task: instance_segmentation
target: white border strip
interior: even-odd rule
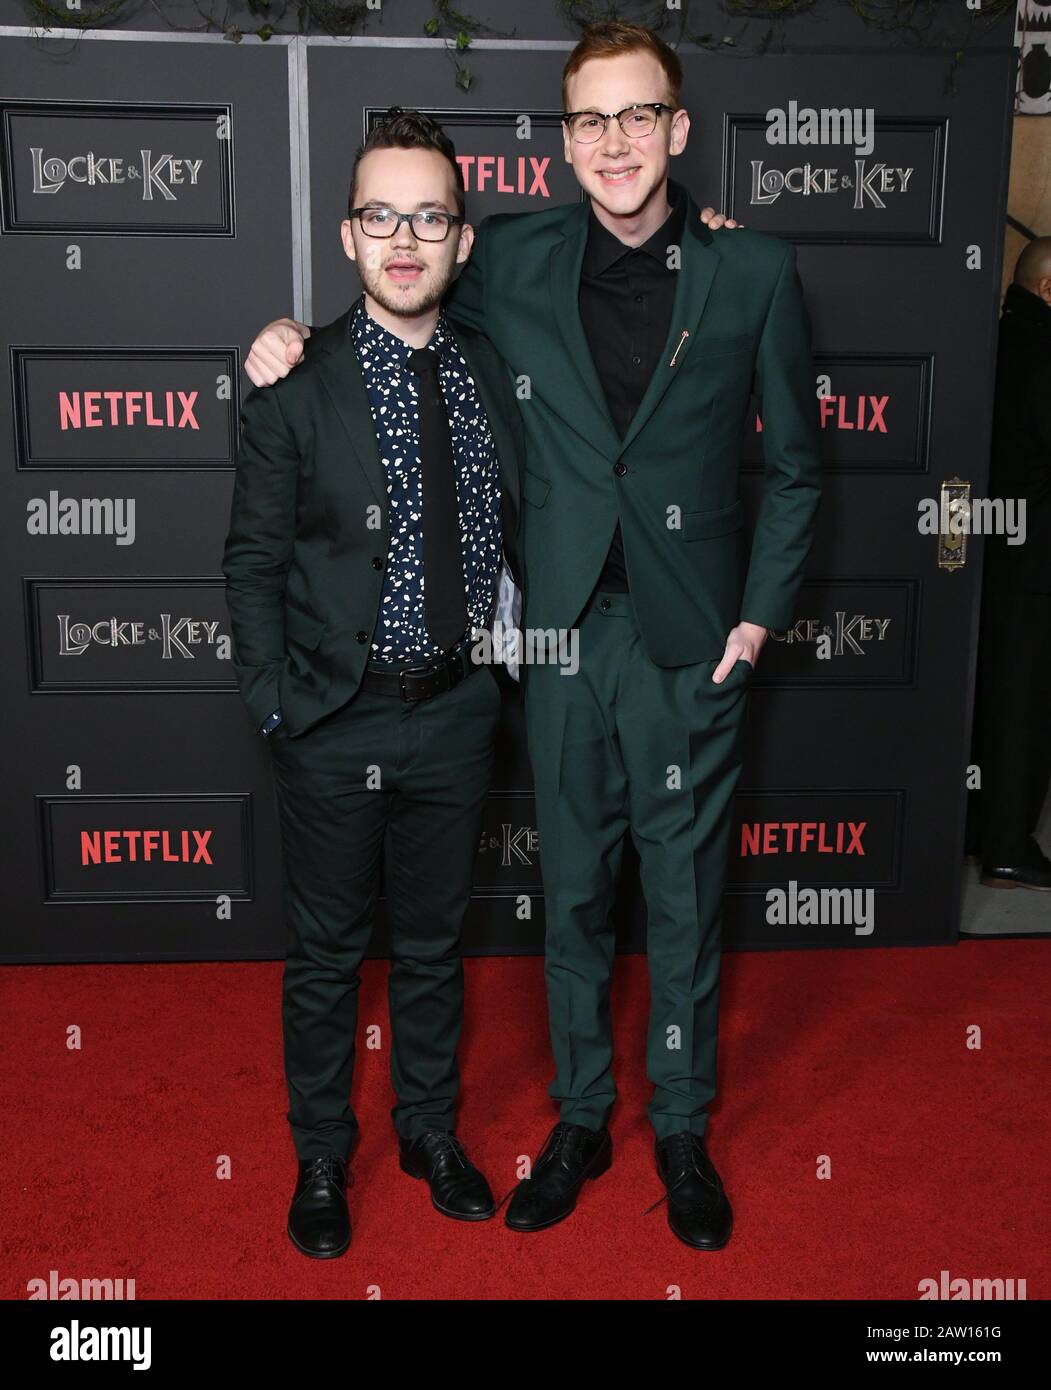
[[[302,38],[294,37],[288,48],[290,173],[293,316],[301,322],[309,322],[312,311],[312,256],[310,218],[310,183],[308,66],[306,49]]]

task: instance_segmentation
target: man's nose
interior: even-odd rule
[[[615,117],[610,117],[606,124],[605,130],[600,142],[600,147],[603,153],[610,157],[626,154],[630,149],[630,144],[619,123]]]
[[[394,245],[405,249],[416,248],[417,240],[414,234],[409,220],[402,220],[399,225],[392,239]]]

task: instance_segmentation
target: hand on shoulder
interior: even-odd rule
[[[706,206],[701,213],[701,221],[713,231],[724,226],[731,229],[735,229],[744,226],[735,220],[715,211],[711,206]]]
[[[262,329],[255,339],[245,363],[245,372],[256,387],[273,385],[279,378],[283,378],[302,359],[305,339],[310,336],[310,327],[288,317],[275,320]]]

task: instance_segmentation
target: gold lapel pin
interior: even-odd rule
[[[689,335],[689,331],[684,329],[668,366],[674,367],[680,350],[683,344]]]

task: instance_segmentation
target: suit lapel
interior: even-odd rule
[[[558,327],[568,359],[567,408],[562,418],[587,439],[595,443],[605,453],[615,455],[620,452],[621,444],[609,412],[584,330],[578,307],[580,275],[587,240],[589,203],[583,202],[575,209],[571,224],[562,241],[552,250],[549,265],[549,285],[551,301],[551,319]],[[577,394],[569,395],[574,384],[578,389]]]
[[[683,190],[687,205],[681,264],[677,277],[668,337],[644,395],[620,446],[622,450],[627,449],[652,415],[688,354],[707,300],[718,265],[718,257],[712,248],[712,236],[700,218],[700,212],[687,191]],[[674,356],[676,366],[670,365]]]
[[[502,497],[511,504],[512,514],[518,512],[519,482],[516,450],[509,423],[506,419],[507,407],[501,398],[500,384],[495,379],[495,372],[505,370],[501,362],[490,357],[469,331],[457,328],[453,336],[467,364],[489,422],[497,452]]]
[[[349,337],[349,323],[353,308],[322,331],[326,334],[326,342],[316,345],[326,351],[318,365],[319,375],[349,439],[353,453],[363,472],[370,488],[386,515],[387,503],[386,478],[379,452],[370,404],[358,361]]]

